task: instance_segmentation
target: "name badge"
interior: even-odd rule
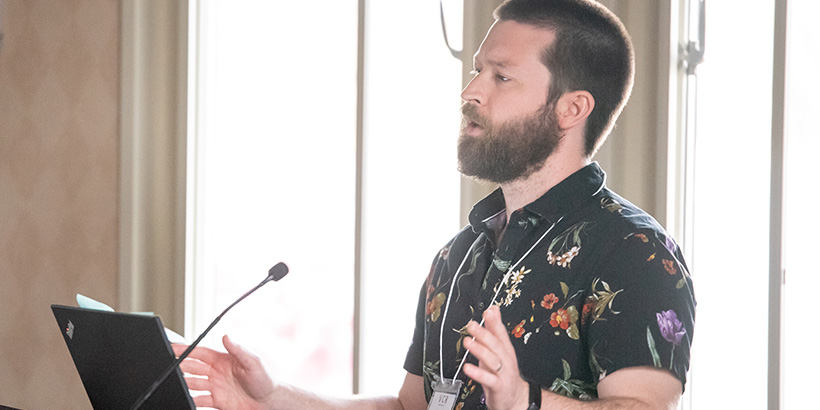
[[[427,409],[430,410],[453,410],[457,402],[457,400],[462,384],[462,380],[451,380],[446,378],[442,380],[434,380],[432,383],[433,393]]]

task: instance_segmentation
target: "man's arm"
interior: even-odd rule
[[[422,377],[407,373],[398,397],[391,396],[375,397],[354,396],[346,398],[333,398],[324,396],[291,386],[280,386],[266,406],[259,409],[319,410],[425,410],[427,406],[425,398]]]
[[[467,331],[476,339],[465,339],[464,344],[479,361],[478,367],[467,363],[464,368],[465,373],[483,386],[488,406],[494,410],[525,410],[529,406],[528,399],[529,394],[528,384],[520,376],[517,358],[498,309],[494,306],[484,312],[485,328],[474,322],[469,323]],[[618,409],[672,410],[676,408],[681,392],[681,385],[679,380],[667,371],[646,367],[633,367],[619,370],[609,375],[598,384],[599,399],[595,401],[580,401],[542,390],[541,409],[581,410]]]
[[[297,387],[274,381],[264,368],[259,358],[233,342],[225,335],[222,342],[229,353],[224,353],[201,347],[196,348],[179,367],[186,373],[186,382],[191,390],[205,391],[211,394],[194,397],[195,404],[199,407],[257,409],[275,410],[280,409],[343,410],[368,409],[405,410],[424,410],[426,406],[422,377],[408,373],[397,397],[368,397],[332,398],[319,395]],[[180,354],[185,350],[186,346],[173,345],[175,353]]]

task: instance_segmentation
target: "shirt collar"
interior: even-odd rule
[[[578,208],[584,202],[602,190],[605,185],[606,175],[597,162],[593,162],[569,176],[539,198],[524,207],[524,209],[551,223],[555,222],[561,217]],[[503,194],[499,188],[475,204],[469,216],[469,221],[475,233],[494,229],[499,222],[506,225],[505,202]]]
[[[599,192],[605,187],[606,175],[596,161],[577,171],[553,187],[546,193],[538,199],[523,208],[552,223],[556,222],[559,218],[570,213]]]
[[[495,234],[490,235],[490,231],[495,232],[506,225],[506,209],[505,200],[501,188],[498,188],[475,204],[472,209],[469,215],[469,221],[472,228],[473,232],[477,234],[483,232],[491,238],[495,238]]]

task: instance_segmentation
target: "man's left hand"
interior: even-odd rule
[[[479,361],[479,365],[466,364],[464,368],[465,374],[483,386],[487,407],[496,410],[525,410],[528,406],[529,388],[528,383],[521,378],[514,348],[507,333],[507,329],[501,320],[500,309],[496,306],[492,306],[483,313],[484,321],[484,327],[473,321],[468,324],[467,330],[473,338],[464,339],[464,345]]]

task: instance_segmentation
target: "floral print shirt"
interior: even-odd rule
[[[470,224],[441,249],[420,292],[413,340],[404,363],[407,372],[423,376],[428,402],[432,393],[431,382],[441,376],[453,378],[465,353],[462,343],[467,336],[465,328],[469,320],[481,321],[481,313],[492,304],[498,305],[517,354],[521,376],[557,394],[580,399],[597,398],[597,382],[621,368],[650,365],[670,372],[684,384],[688,368],[696,305],[691,279],[678,245],[652,217],[605,187],[605,173],[594,162],[564,180],[534,202],[513,212],[507,224],[503,194],[499,189],[476,204],[470,215]],[[484,401],[482,387],[460,372],[457,377],[463,381],[457,409],[481,409]],[[495,238],[506,227],[500,243]],[[467,362],[476,363],[475,358],[468,354]],[[507,280],[502,280],[509,269],[513,270]]]

